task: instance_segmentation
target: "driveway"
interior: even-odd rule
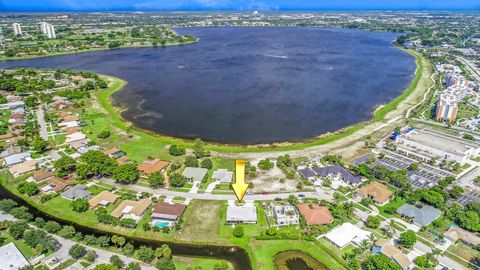
[[[48,140],[48,134],[46,125],[44,117],[44,112],[42,108],[40,108],[42,107],[38,108],[36,112],[37,116],[37,120],[39,125],[39,133],[42,139],[47,140]]]

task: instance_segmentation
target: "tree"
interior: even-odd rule
[[[110,263],[116,267],[119,268],[123,268],[124,264],[124,263],[120,258],[118,255],[114,255],[110,257]]]
[[[174,187],[183,187],[185,184],[187,180],[184,176],[178,173],[174,173],[170,176],[169,181],[170,185]]]
[[[298,200],[297,196],[293,195],[289,195],[288,200],[290,204],[295,206],[296,205],[298,204]]]
[[[33,219],[33,215],[27,210],[29,209],[23,206],[19,206],[21,207],[16,207],[10,210],[9,214],[10,214],[16,218],[18,219],[22,219],[28,221],[32,220]]]
[[[54,162],[55,174],[58,177],[64,177],[75,171],[76,167],[76,160],[69,156],[64,156]]]
[[[206,158],[201,161],[201,166],[202,168],[211,169],[213,165],[212,160],[208,158]]]
[[[458,186],[454,186],[450,191],[449,193],[452,197],[457,198],[458,198],[463,194],[464,190],[463,188]]]
[[[70,239],[74,237],[76,233],[75,227],[67,225],[66,226],[62,226],[64,227],[58,232],[58,235],[64,238]]]
[[[29,229],[29,226],[27,222],[25,221],[16,221],[18,222],[14,222],[8,229],[9,234],[15,239],[20,239],[23,235],[26,230]]]
[[[141,268],[139,264],[134,262],[130,262],[125,269],[126,270],[141,270]]]
[[[14,57],[16,54],[17,53],[15,49],[13,48],[6,48],[4,52],[5,56],[10,57]]]
[[[137,256],[140,260],[148,263],[152,261],[153,260],[155,256],[154,252],[151,248],[143,246],[137,250]]]
[[[392,218],[393,219],[389,219],[389,221],[387,225],[386,226],[387,231],[393,233],[395,232],[396,228],[396,221]]]
[[[479,216],[476,212],[472,211],[466,211],[459,213],[457,216],[457,222],[461,227],[474,232],[479,232],[480,230],[480,218]]]
[[[83,257],[87,254],[87,251],[85,247],[79,244],[74,244],[69,250],[69,254],[72,258],[77,259],[79,259]]]
[[[0,200],[0,211],[2,212],[9,213],[11,209],[15,208],[18,204],[14,201],[10,199],[4,199]]]
[[[54,221],[47,221],[43,227],[43,229],[50,233],[56,233],[61,230],[61,225],[58,223]]]
[[[94,262],[98,256],[96,252],[93,250],[89,250],[91,251],[88,251],[86,255],[83,258],[88,261],[90,262]]]
[[[95,150],[89,151],[83,154],[80,158],[81,164],[77,166],[77,175],[83,179],[97,175],[106,176],[110,176],[113,172],[117,166],[117,162],[113,159],[109,158],[107,155],[100,151]]]
[[[139,264],[134,262],[130,262],[125,269],[126,270],[141,270],[141,268]]]
[[[410,171],[414,171],[418,170],[419,166],[417,163],[411,163],[408,167],[407,169]]]
[[[45,152],[48,146],[48,142],[39,137],[35,137],[33,141],[32,140],[31,149],[34,151],[38,153],[42,153]]]
[[[202,158],[202,157],[206,156],[207,152],[205,150],[205,145],[203,141],[199,138],[196,138],[194,144],[192,148],[193,148],[194,155],[198,158]]]
[[[274,167],[274,163],[272,162],[268,159],[264,159],[264,160],[259,161],[258,166],[259,169],[264,170],[269,170],[273,168]]]
[[[463,138],[467,140],[475,141],[475,137],[472,135],[467,133],[463,135]]]
[[[111,242],[117,247],[122,247],[126,244],[126,240],[125,238],[121,236],[113,235],[111,238]]]
[[[175,270],[176,268],[172,259],[170,258],[165,258],[165,257],[160,260],[158,260],[156,264],[156,268],[159,270]]]
[[[161,171],[157,171],[152,173],[148,176],[148,181],[150,186],[154,188],[159,188],[157,187],[163,186],[165,181],[163,173],[159,172]]]
[[[169,154],[173,156],[181,156],[185,154],[186,152],[185,147],[174,144],[169,147]]]
[[[292,165],[292,161],[289,155],[287,154],[283,155],[282,155],[277,158],[277,167],[282,168],[286,168],[291,166]]]
[[[38,193],[38,189],[36,184],[32,182],[25,182],[18,185],[18,190],[21,194],[25,194],[29,196],[32,196]]]
[[[386,256],[382,254],[378,254],[380,255],[369,255],[366,259],[362,264],[362,269],[365,270],[401,270],[402,268],[391,260],[391,259]]]
[[[367,227],[372,228],[378,228],[380,226],[381,222],[381,221],[380,217],[371,215],[369,217],[368,215],[367,221],[366,223]]]
[[[128,163],[130,164],[126,164],[120,165],[114,169],[113,174],[113,179],[123,184],[130,184],[134,183],[138,180],[139,174],[139,172],[136,165],[132,163]]]
[[[233,231],[233,234],[234,236],[239,238],[243,236],[244,234],[244,230],[243,226],[241,226],[237,225],[237,227],[236,225]]]
[[[400,244],[405,247],[408,248],[412,248],[416,242],[417,241],[416,234],[415,232],[411,230],[408,230],[400,234]]]
[[[191,167],[198,167],[198,161],[196,157],[194,156],[187,156],[184,163],[186,165],[184,166]]]
[[[87,211],[89,206],[88,205],[88,200],[84,199],[77,199],[73,201],[72,200],[71,206],[72,210],[76,212],[83,212]]]

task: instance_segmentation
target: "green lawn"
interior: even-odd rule
[[[176,270],[180,270],[195,269],[195,267],[199,267],[203,270],[212,270],[215,264],[218,264],[222,262],[222,260],[213,259],[199,258],[178,257],[174,256],[174,261],[176,268]],[[232,265],[226,261],[229,265],[229,269],[233,269]]]

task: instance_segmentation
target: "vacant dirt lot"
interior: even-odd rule
[[[219,233],[222,221],[220,215],[221,206],[225,203],[222,201],[207,201],[204,200],[200,201],[193,201],[190,203],[184,216],[184,222],[181,229],[176,236],[176,239],[193,242],[217,242],[220,240]]]

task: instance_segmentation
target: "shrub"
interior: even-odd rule
[[[233,229],[233,234],[234,236],[239,238],[243,236],[244,234],[244,230],[243,226],[237,226],[239,225],[235,226],[234,231]]]
[[[96,136],[101,139],[105,139],[109,137],[111,135],[110,131],[106,130],[105,130],[101,132]]]
[[[174,144],[169,147],[169,154],[173,156],[180,156],[185,154],[186,152],[185,148],[183,146],[179,146],[179,145]]]

